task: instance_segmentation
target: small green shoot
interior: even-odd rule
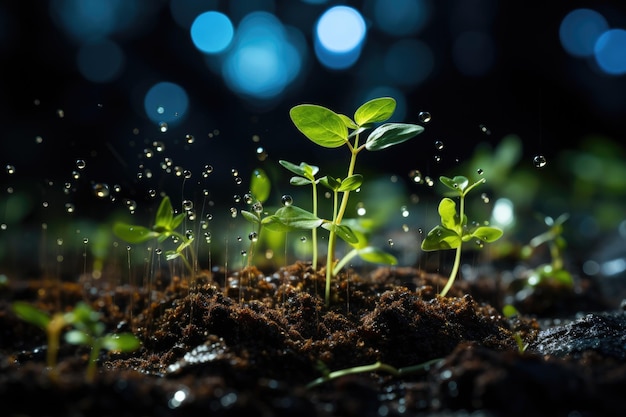
[[[529,244],[522,248],[522,258],[529,258],[537,248],[543,245],[548,245],[551,258],[551,262],[547,264],[542,264],[535,268],[526,281],[529,286],[534,287],[550,281],[560,284],[566,287],[572,287],[574,282],[571,273],[564,269],[564,264],[563,253],[566,246],[566,242],[562,235],[564,222],[569,218],[569,214],[565,213],[554,219],[549,216],[543,218],[548,230],[536,236],[530,240]]]
[[[193,237],[182,234],[176,231],[183,221],[186,215],[185,213],[181,213],[175,216],[173,208],[169,197],[165,196],[162,200],[157,210],[152,228],[120,222],[116,222],[113,227],[113,231],[115,235],[129,243],[137,244],[145,242],[152,239],[157,239],[160,244],[167,239],[172,237],[175,242],[180,242],[179,246],[174,250],[165,251],[166,260],[172,260],[180,257],[190,273],[195,277],[195,270],[192,265],[196,265],[195,259],[196,255],[193,249],[189,251],[193,260],[191,264],[185,254],[193,241]]]
[[[334,267],[336,261],[335,254],[336,238],[339,237],[351,245],[362,245],[350,227],[342,223],[348,204],[350,193],[360,188],[363,182],[363,176],[355,172],[357,156],[363,150],[378,151],[406,141],[423,132],[424,128],[416,124],[398,123],[382,123],[391,118],[395,110],[396,100],[390,97],[381,97],[366,102],[356,110],[352,119],[322,106],[310,104],[297,105],[290,110],[290,117],[297,129],[315,144],[327,148],[347,147],[350,152],[350,158],[344,179],[327,176],[316,179],[317,167],[303,163],[297,165],[284,161],[280,164],[298,176],[291,179],[292,185],[313,185],[313,213],[289,203],[277,210],[275,214],[263,219],[262,223],[272,230],[286,232],[299,229],[308,229],[313,231],[320,227],[329,231],[326,261],[326,276],[325,301],[327,308],[330,303],[331,282],[337,271]],[[317,208],[316,185],[319,183],[333,192],[332,219],[322,219],[318,217]],[[361,134],[368,129],[372,130],[365,141],[361,143]],[[390,260],[391,258],[376,257],[380,260]],[[313,246],[317,246],[315,234]]]
[[[490,243],[497,240],[503,235],[503,231],[497,227],[487,226],[469,226],[467,217],[465,213],[465,197],[472,189],[485,182],[484,177],[470,185],[468,178],[461,176],[456,176],[452,178],[441,176],[439,180],[459,197],[459,209],[458,213],[455,201],[447,197],[443,198],[439,204],[438,211],[441,218],[441,224],[434,227],[422,242],[421,247],[424,251],[430,251],[452,249],[456,249],[455,260],[449,278],[440,295],[445,296],[452,286],[460,267],[462,246],[463,242],[473,240]]]
[[[75,307],[70,316],[71,323],[75,329],[68,331],[65,335],[66,342],[76,345],[85,345],[91,348],[86,374],[86,378],[90,383],[95,379],[98,355],[102,349],[110,351],[125,352],[135,351],[140,345],[139,339],[131,333],[123,333],[117,334],[109,333],[105,333],[105,324],[100,320],[101,315],[85,303],[79,302]]]
[[[518,331],[513,331],[513,337],[517,345],[519,353],[524,353],[529,345],[523,342],[521,336]],[[519,316],[519,312],[517,310],[513,305],[508,304],[503,307],[503,313],[506,318],[511,319],[515,318],[515,317]]]
[[[47,344],[46,363],[51,375],[56,375],[56,369],[58,352],[60,345],[60,337],[63,330],[72,320],[71,313],[55,313],[50,315],[45,312],[26,302],[20,301],[15,301],[12,305],[12,309],[19,318],[40,328],[47,334]]]

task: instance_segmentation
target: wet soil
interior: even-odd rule
[[[626,407],[626,321],[623,310],[608,308],[591,282],[579,279],[575,289],[554,287],[537,288],[515,297],[498,277],[457,282],[445,298],[438,295],[446,278],[412,268],[380,268],[364,275],[350,270],[336,281],[330,306],[323,305],[324,271],[315,272],[305,263],[295,263],[270,275],[251,268],[228,277],[218,271],[201,275],[193,281],[160,277],[148,288],[111,286],[89,280],[77,283],[48,280],[16,281],[0,288],[0,402],[3,416],[187,416],[195,415],[316,416],[512,416],[519,415],[582,416],[622,416]],[[140,350],[127,353],[100,352],[97,377],[89,383],[85,376],[89,349],[62,343],[55,373],[45,367],[46,337],[42,330],[17,318],[10,308],[14,300],[28,300],[46,312],[70,310],[78,301],[86,301],[101,314],[109,332],[133,331],[143,341]],[[508,318],[502,315],[503,304],[511,302],[521,314]],[[368,365],[342,376],[334,378],[333,372]],[[520,350],[518,339],[528,348]]]

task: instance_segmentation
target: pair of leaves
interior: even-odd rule
[[[388,120],[395,110],[396,100],[390,97],[383,97],[368,101],[359,107],[354,114],[354,121],[345,115],[338,114],[322,106],[309,104],[303,104],[293,107],[290,111],[290,116],[297,129],[313,142],[323,147],[336,148],[348,143],[349,138],[348,129],[353,129],[357,134],[375,124]],[[398,144],[410,139],[423,131],[423,127],[418,125],[401,123],[386,123],[373,130],[366,141],[365,148],[371,151],[381,150],[393,145]]]
[[[120,222],[114,223],[113,231],[116,236],[130,243],[142,243],[154,238],[157,238],[159,242],[162,242],[174,233],[176,233],[176,228],[181,224],[185,217],[185,213],[181,213],[175,216],[169,197],[165,196],[158,207],[154,225],[151,229],[143,226]]]

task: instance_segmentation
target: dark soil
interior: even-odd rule
[[[202,276],[189,286],[187,281],[160,279],[148,290],[83,282],[15,281],[0,289],[0,402],[3,416],[215,416],[238,415],[261,416],[537,416],[623,416],[626,404],[626,322],[623,311],[609,310],[590,282],[579,279],[575,288],[544,287],[516,296],[498,277],[457,283],[446,297],[437,296],[446,279],[411,268],[378,269],[366,277],[352,271],[338,280],[330,307],[323,305],[324,272],[315,274],[307,264],[297,263],[268,276],[253,268],[225,280],[223,273]],[[14,300],[26,300],[49,312],[71,309],[78,301],[87,301],[98,311],[111,332],[132,331],[142,339],[142,348],[132,353],[101,352],[98,375],[92,383],[84,379],[89,349],[62,343],[56,373],[45,367],[46,337],[42,330],[17,318],[10,308]],[[381,362],[389,366],[373,371],[356,373],[329,380],[322,379],[330,372]],[[510,319],[502,316],[502,307],[511,300],[522,314]],[[521,353],[514,335],[518,335],[528,347]]]

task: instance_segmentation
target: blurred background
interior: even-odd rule
[[[280,159],[319,165],[322,173],[342,177],[349,157],[346,149],[320,149],[303,137],[288,119],[289,108],[302,103],[320,104],[351,117],[358,105],[374,97],[391,96],[398,101],[393,120],[424,125],[425,132],[413,140],[381,152],[360,154],[357,169],[367,177],[361,194],[353,199],[353,216],[357,206],[379,219],[383,241],[405,242],[410,247],[398,255],[407,264],[418,262],[414,243],[437,222],[438,176],[487,177],[474,217],[502,226],[513,243],[524,242],[545,229],[544,216],[557,217],[567,211],[566,235],[577,265],[592,274],[623,275],[626,269],[624,208],[626,175],[624,144],[626,128],[626,10],[612,1],[551,2],[530,7],[528,2],[485,0],[373,0],[353,1],[297,0],[52,0],[4,2],[0,7],[0,119],[2,126],[0,141],[0,263],[6,271],[22,268],[38,250],[33,272],[50,263],[76,269],[75,263],[106,257],[111,249],[110,223],[118,219],[148,225],[162,194],[171,195],[176,208],[185,200],[195,202],[199,218],[210,214],[212,232],[231,223],[229,208],[245,208],[236,197],[245,194],[253,169],[263,169],[272,181],[272,194],[266,205],[278,204],[282,194],[300,194],[287,183],[290,175],[276,163]],[[606,260],[603,255],[607,246],[614,251]]]

